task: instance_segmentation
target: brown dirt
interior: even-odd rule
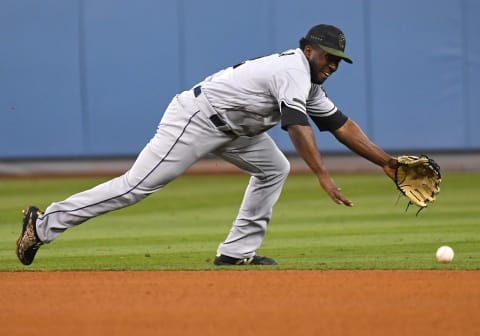
[[[290,271],[251,270],[247,271],[228,271],[108,272],[34,272],[0,273],[0,335],[6,335],[182,335],[290,335],[423,335],[480,335],[480,272],[472,271]]]

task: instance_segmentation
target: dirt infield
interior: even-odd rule
[[[0,335],[229,335],[424,335],[480,335],[480,272],[468,271],[288,271],[251,270],[245,271],[93,272],[34,272],[0,273]]]

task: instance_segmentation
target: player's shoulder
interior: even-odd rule
[[[283,77],[285,76],[291,78],[304,78],[309,80],[310,76],[309,64],[301,49],[291,49],[287,50],[274,54],[270,56],[270,60],[268,65],[273,73],[277,76]]]
[[[298,49],[290,49],[277,53],[276,56],[277,60],[281,63],[282,63],[288,67],[294,68],[307,69],[308,67],[308,62],[303,52],[300,48],[296,48]]]
[[[235,65],[234,68],[238,67],[244,64],[248,64],[251,66],[275,66],[277,65],[282,68],[295,67],[305,68],[309,64],[301,49],[289,49],[284,51],[271,54],[259,57],[253,58],[247,60],[242,63]]]

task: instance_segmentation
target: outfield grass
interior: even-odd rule
[[[264,243],[258,253],[277,258],[281,269],[453,269],[479,270],[480,264],[480,173],[450,173],[446,172],[438,201],[416,217],[414,207],[404,213],[406,201],[402,198],[397,205],[395,187],[383,175],[337,175],[333,177],[343,191],[355,204],[353,208],[336,205],[325,195],[312,175],[290,176],[278,203]],[[93,178],[0,180],[0,271],[37,270],[197,270],[214,269],[212,261],[217,246],[225,237],[235,216],[248,180],[247,176],[183,176],[137,205],[98,217],[66,232],[57,240],[41,248],[33,265],[26,267],[19,263],[15,255],[15,241],[19,235],[22,208],[30,204],[45,208],[49,203],[94,186],[106,179]],[[452,246],[456,253],[454,262],[446,265],[437,263],[434,256],[436,248],[444,244]]]

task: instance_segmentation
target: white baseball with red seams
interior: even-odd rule
[[[436,252],[436,258],[438,262],[445,263],[449,263],[453,260],[454,256],[454,252],[452,248],[448,246],[442,246],[438,248]]]

